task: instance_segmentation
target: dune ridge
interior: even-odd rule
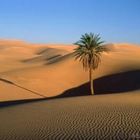
[[[0,78],[9,80],[21,86],[41,94],[42,92],[45,97],[51,97],[56,96],[64,92],[69,89],[76,87],[88,82],[88,73],[84,71],[80,63],[74,59],[73,50],[76,46],[74,45],[68,45],[46,44],[37,44],[29,43],[21,41],[14,41],[3,40],[5,41],[0,40],[0,48],[4,47],[0,51],[0,64],[1,68],[0,73]],[[140,48],[136,45],[128,44],[109,44],[106,46],[110,48],[111,52],[103,54],[102,58],[102,62],[98,69],[94,73],[94,79],[97,79],[101,77],[113,74],[130,71],[136,70],[140,70]],[[34,96],[28,94],[24,96],[18,95],[17,92],[15,97],[13,92],[11,96],[9,93],[14,88],[16,92],[16,88],[1,81],[0,83],[1,95],[1,101],[16,100],[30,98],[34,98]],[[22,92],[26,94],[26,91]],[[11,98],[12,95],[15,98]]]

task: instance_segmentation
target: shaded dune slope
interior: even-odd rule
[[[36,55],[38,55],[32,58],[29,58],[21,61],[23,62],[34,63],[38,62],[45,61],[52,59],[54,59],[58,57],[62,56],[68,53],[67,51],[61,49],[53,48],[42,48],[40,49],[36,52]]]
[[[136,90],[140,90],[140,70],[133,70],[135,71],[131,71],[119,73],[111,75],[104,76],[96,79],[94,81],[94,89],[95,95],[105,94],[122,93],[128,92]],[[69,89],[67,90],[62,94],[57,97],[65,97],[80,96],[87,95],[87,92],[90,96],[90,84],[88,83],[84,83],[86,84],[83,84],[74,88]]]

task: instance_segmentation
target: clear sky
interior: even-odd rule
[[[90,32],[99,33],[106,42],[119,42],[140,43],[140,0],[0,0],[0,38],[15,39],[19,39],[28,41],[32,42],[55,43],[72,43],[78,40],[80,36],[86,32]]]

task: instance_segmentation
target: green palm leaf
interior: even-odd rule
[[[93,84],[92,81],[93,83],[92,76],[92,70],[93,70],[97,69],[101,61],[101,55],[103,52],[107,52],[109,51],[108,48],[105,47],[104,42],[103,40],[102,42],[100,35],[98,34],[88,33],[90,34],[85,33],[87,34],[82,35],[79,41],[74,44],[78,46],[74,51],[75,56],[75,60],[79,60],[82,64],[84,69],[87,70],[89,70],[90,75],[91,89],[92,94],[93,94],[93,90],[92,88]]]

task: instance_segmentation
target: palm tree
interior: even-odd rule
[[[92,73],[93,75],[93,70],[97,69],[99,65],[99,64],[101,61],[101,56],[102,52],[105,52],[109,50],[103,45],[104,43],[104,41],[101,41],[101,38],[99,34],[92,34],[94,33],[87,34],[87,33],[83,35],[82,36],[79,41],[74,44],[79,46],[75,49],[74,54],[75,54],[75,58],[76,60],[78,59],[81,63],[82,61],[83,67],[85,70],[89,70],[89,76],[90,86],[91,94],[94,95],[93,82]]]

